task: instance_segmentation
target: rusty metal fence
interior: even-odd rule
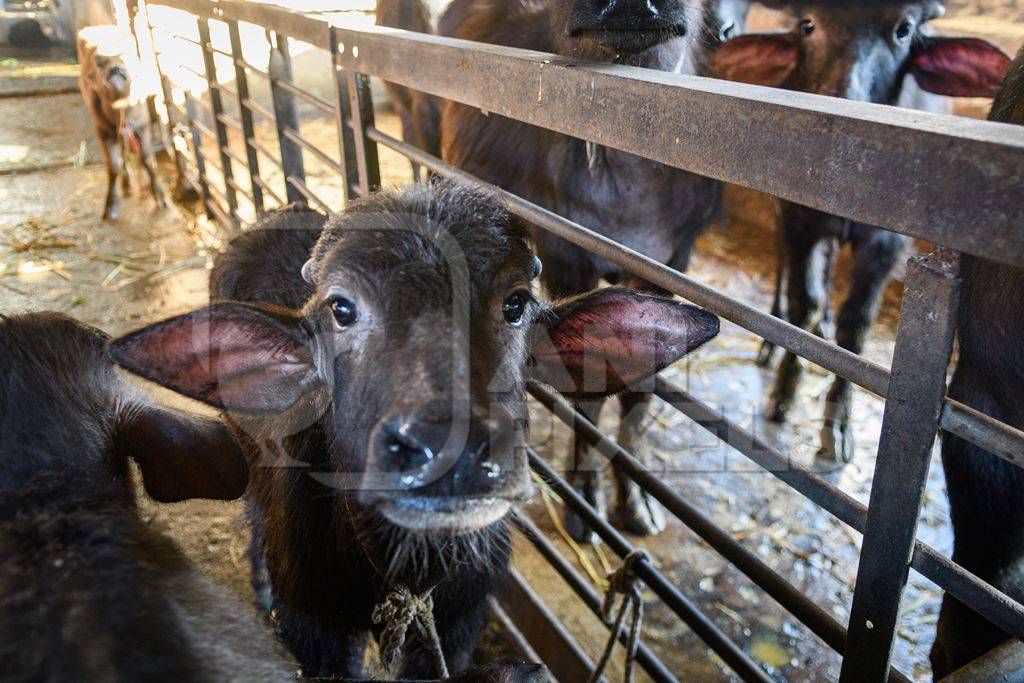
[[[868,507],[810,471],[794,468],[784,452],[664,378],[657,379],[656,396],[864,537],[848,626],[842,624],[594,426],[567,401],[543,386],[531,386],[531,394],[821,639],[843,657],[841,681],[907,680],[890,664],[902,595],[911,567],[1017,639],[1024,639],[1024,607],[915,538],[932,446],[939,429],[958,435],[1018,466],[1024,466],[1024,433],[944,396],[959,289],[957,251],[1012,264],[1024,263],[1024,129],[621,66],[588,64],[553,55],[385,29],[356,30],[268,4],[230,0],[153,0],[152,4],[181,10],[195,17],[198,39],[179,34],[174,38],[202,55],[203,70],[189,69],[209,88],[206,101],[183,89],[167,75],[167,54],[156,56],[170,128],[178,133],[178,168],[198,187],[207,213],[230,231],[268,207],[301,200],[330,213],[332,207],[307,186],[304,160],[312,158],[338,175],[343,203],[380,188],[378,146],[388,147],[437,175],[494,189],[520,217],[839,375],[886,401]],[[842,216],[934,242],[940,250],[910,262],[891,371],[739,301],[530,202],[490,186],[375,127],[371,76]],[[525,649],[546,660],[560,680],[584,680],[594,664],[520,575],[513,573],[511,598],[497,612]],[[634,565],[635,574],[743,680],[765,681],[769,675],[643,556]],[[531,468],[623,559],[636,549],[604,520],[537,453],[530,453]],[[327,52],[334,67],[334,97],[330,102],[295,86],[288,41],[298,40]],[[525,515],[516,515],[515,525],[596,615],[603,599]],[[334,118],[339,148],[334,154],[309,141],[300,131],[297,102]],[[264,29],[271,53],[265,70],[243,56],[239,22]],[[676,681],[676,675],[642,642],[636,660],[654,681]],[[141,50],[152,50],[154,26],[145,7],[135,6]],[[269,87],[273,108],[260,105],[250,94],[252,78]],[[274,126],[278,155],[256,135],[256,120]],[[231,61],[234,88],[218,81],[215,57]],[[227,31],[229,47],[216,47],[211,41],[211,24]],[[229,146],[230,135],[242,136],[244,157]],[[279,188],[266,180],[268,170],[282,177]],[[226,102],[239,112],[237,119],[226,113]],[[202,108],[213,128],[198,120]]]

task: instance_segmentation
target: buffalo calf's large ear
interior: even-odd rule
[[[176,502],[195,498],[233,500],[243,495],[248,482],[247,466],[238,443],[228,427],[220,421],[207,419],[153,406],[141,406],[127,409],[118,430],[116,443],[120,452],[138,463],[147,495],[160,502]]]
[[[741,35],[727,41],[710,56],[711,75],[721,79],[751,84],[775,87],[780,86],[794,69],[798,58],[798,51],[794,36],[789,32],[780,33],[752,33]]]
[[[916,45],[910,59],[910,70],[921,87],[931,93],[954,97],[994,97],[998,88],[1005,78],[1011,65],[1011,59],[997,47],[982,39],[966,37],[926,37]]]
[[[239,303],[220,303],[160,322],[111,341],[108,352],[113,361],[132,372],[184,395],[216,407],[241,413],[266,414],[285,411],[320,384],[316,366],[315,339],[301,317],[284,310],[258,307]]]
[[[562,393],[573,398],[604,396],[619,392],[665,368],[717,335],[719,328],[718,318],[705,310],[666,298],[645,295],[623,288],[606,288],[554,307],[552,320],[546,325],[538,325],[530,362],[534,378],[549,384]]]

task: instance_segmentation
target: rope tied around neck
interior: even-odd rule
[[[399,660],[403,648],[406,642],[410,626],[416,627],[414,633],[431,651],[440,678],[448,678],[449,674],[433,614],[432,588],[421,595],[414,594],[406,587],[402,586],[388,593],[374,608],[371,616],[373,623],[383,626],[379,641],[380,658],[383,666],[390,674]]]
[[[624,676],[625,683],[632,683],[633,679],[634,664],[639,646],[639,639],[643,620],[644,608],[641,583],[634,570],[638,561],[650,562],[650,556],[645,549],[635,549],[626,556],[618,569],[608,574],[607,578],[609,585],[602,604],[601,615],[603,620],[611,629],[605,649],[588,682],[595,683],[601,679],[608,665],[615,643],[619,637],[627,612],[632,611],[627,634],[626,653]],[[617,615],[612,619],[616,598],[622,596]]]

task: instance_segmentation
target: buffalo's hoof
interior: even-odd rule
[[[625,500],[620,500],[617,509],[617,524],[623,531],[640,536],[653,536],[663,531],[666,525],[665,513],[660,503],[634,485],[629,487]]]
[[[116,221],[120,216],[120,206],[112,206],[105,209],[103,216],[103,220],[108,221]]]
[[[821,442],[817,457],[823,460],[830,461],[840,464],[845,464],[852,461],[855,447],[849,417],[849,408],[844,406],[838,406],[834,408],[827,407],[824,423],[820,436]]]
[[[170,201],[166,194],[162,192],[158,192],[155,196],[156,205],[158,209],[165,209],[170,205]]]

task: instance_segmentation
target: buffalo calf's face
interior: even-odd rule
[[[1010,59],[997,48],[980,39],[964,37],[934,37],[927,34],[923,25],[944,13],[943,5],[935,0],[893,2],[877,0],[845,4],[820,0],[816,2],[770,3],[790,10],[794,18],[794,29],[780,33],[750,33],[728,41],[711,59],[716,75],[733,80],[867,102],[894,104],[899,100],[905,76],[912,74],[922,89],[937,95],[991,97],[1008,69]]]
[[[443,185],[380,194],[329,220],[301,275],[316,289],[302,311],[287,311],[238,303],[222,303],[151,326],[112,343],[113,358],[131,370],[189,396],[236,413],[268,416],[329,402],[332,419],[331,472],[313,474],[395,526],[414,531],[470,532],[501,521],[512,505],[531,493],[525,456],[526,382],[534,378],[576,397],[607,395],[628,387],[668,365],[717,334],[718,318],[692,306],[620,289],[601,290],[552,307],[534,298],[531,284],[542,268],[528,246],[526,229],[494,198],[465,188]]]

